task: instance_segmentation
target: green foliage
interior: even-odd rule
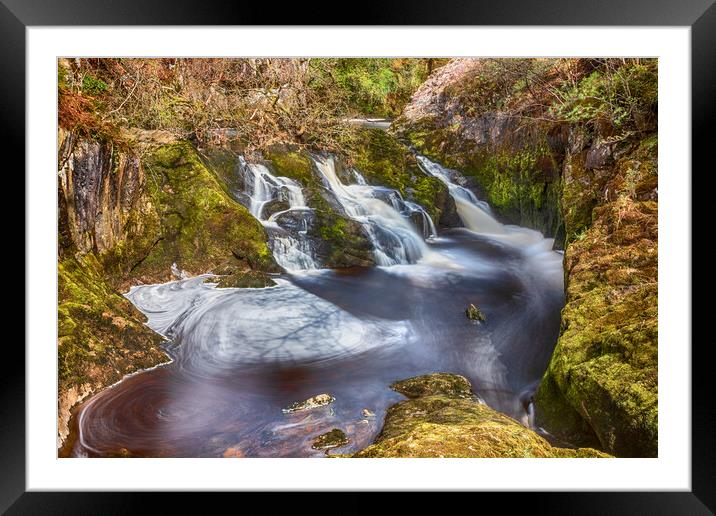
[[[345,58],[341,59],[312,59],[311,68],[317,84],[325,84],[328,80],[345,92],[349,107],[365,115],[387,117],[398,116],[412,94],[428,76],[428,64],[426,59],[355,58]]]
[[[108,86],[103,80],[96,78],[90,75],[85,75],[82,80],[82,92],[87,94],[91,96],[96,96],[107,90]]]
[[[656,110],[658,99],[658,68],[656,60],[630,60],[619,64],[609,60],[577,83],[567,85],[561,92],[562,100],[553,104],[551,111],[553,116],[570,122],[577,123],[609,125],[617,132],[648,130],[655,122]]]

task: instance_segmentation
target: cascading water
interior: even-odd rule
[[[417,231],[412,219],[415,214],[423,221],[423,235],[432,236],[436,235],[435,227],[426,211],[417,204],[406,202],[397,191],[387,188],[368,185],[360,173],[353,171],[357,184],[344,185],[338,177],[333,157],[314,157],[315,163],[325,182],[345,211],[347,215],[361,224],[367,232],[373,246],[376,263],[384,266],[414,263],[430,252],[423,238]]]
[[[274,176],[265,165],[257,163],[247,163],[243,156],[239,156],[239,160],[244,179],[244,193],[248,198],[248,206],[250,213],[260,221],[266,229],[269,236],[269,244],[278,263],[286,270],[301,270],[318,268],[310,241],[307,237],[307,223],[304,216],[309,214],[313,211],[307,206],[300,185],[290,178]],[[278,223],[282,216],[290,212],[298,216],[300,220],[300,229],[292,233]],[[282,201],[288,203],[288,208],[271,214],[267,219],[264,214],[266,205],[273,201]]]
[[[417,155],[418,163],[425,172],[441,180],[447,187],[456,204],[458,214],[467,228],[480,233],[504,234],[504,227],[492,217],[489,205],[485,202],[480,200],[468,189],[454,182],[453,178],[460,175],[456,172],[445,168],[436,163],[432,162],[423,156]]]
[[[465,182],[464,177],[457,171],[445,168],[423,156],[416,155],[419,164],[424,171],[440,180],[448,186],[449,192],[455,201],[458,213],[464,225],[470,230],[498,241],[516,247],[527,259],[525,264],[536,269],[555,285],[562,285],[562,256],[553,250],[554,239],[546,238],[538,231],[515,225],[503,225],[493,217],[490,207],[486,202],[480,200],[469,190],[458,183]]]

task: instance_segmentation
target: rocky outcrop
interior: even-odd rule
[[[373,444],[353,455],[359,458],[397,457],[514,458],[541,457],[608,457],[607,455],[589,448],[571,449],[553,447],[544,438],[510,418],[490,408],[476,399],[472,393],[468,380],[458,375],[440,373],[403,380],[392,385],[393,389],[411,398],[389,407],[381,433]]]
[[[472,187],[504,220],[532,227],[565,243],[565,280],[566,298],[560,337],[536,397],[536,422],[566,442],[599,447],[620,456],[656,456],[658,447],[657,422],[657,266],[658,218],[656,108],[656,62],[647,61],[600,64],[591,59],[553,60],[531,66],[531,75],[519,73],[520,82],[509,79],[512,69],[521,66],[518,60],[457,59],[435,72],[421,87],[394,126],[397,133],[434,160],[459,170],[473,181]],[[625,83],[630,88],[603,101]]]
[[[310,240],[318,262],[328,268],[366,267],[374,265],[373,249],[369,239],[361,225],[347,216],[343,209],[330,192],[323,184],[308,153],[288,146],[275,146],[264,153],[267,164],[278,176],[288,177],[297,181],[301,184],[307,204],[313,209],[313,213],[305,219],[307,223],[307,236]],[[285,221],[289,226],[291,221]]]
[[[146,318],[121,295],[131,284],[161,282],[173,279],[171,271],[173,264],[186,273],[195,274],[217,271],[222,275],[220,286],[263,286],[274,283],[265,274],[278,269],[268,248],[263,227],[242,206],[227,195],[219,180],[200,160],[193,146],[161,132],[137,131],[123,133],[115,140],[92,140],[60,129],[58,165],[59,246],[58,279],[58,337],[59,401],[58,446],[67,435],[70,409],[82,399],[132,373],[167,361],[169,357],[160,349],[161,337],[144,326]]]
[[[657,141],[655,135],[641,140],[608,145],[595,141],[590,143],[575,135],[565,166],[564,177],[565,220],[569,242],[565,256],[566,288],[566,304],[562,314],[562,332],[537,395],[537,422],[559,437],[574,443],[600,443],[601,447],[619,456],[654,457],[658,452],[658,270],[658,205],[656,199]],[[607,160],[589,162],[594,154],[609,156]]]
[[[163,339],[143,324],[147,320],[133,305],[105,281],[102,266],[93,253],[78,254],[60,261],[58,265],[58,377],[59,381],[58,448],[69,433],[68,424],[72,407],[89,395],[120,380],[126,375],[170,360],[160,347]]]
[[[491,60],[471,59],[453,59],[446,65],[438,69],[423,83],[392,127],[396,135],[405,139],[423,154],[447,167],[460,170],[470,181],[468,185],[484,200],[488,201],[497,215],[504,222],[530,227],[542,231],[547,237],[555,237],[560,245],[563,239],[561,214],[559,206],[560,184],[560,165],[564,152],[567,134],[565,125],[540,121],[536,118],[527,123],[524,115],[518,115],[497,99],[506,94],[486,81],[483,75]]]

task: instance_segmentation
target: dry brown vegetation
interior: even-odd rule
[[[225,58],[91,59],[61,59],[58,66],[59,118],[61,127],[91,136],[111,136],[116,139],[119,128],[162,129],[182,138],[214,142],[230,137],[248,150],[265,148],[280,141],[337,151],[352,128],[342,120],[358,114],[389,113],[399,111],[431,67],[435,66],[434,60],[409,59],[335,59]]]

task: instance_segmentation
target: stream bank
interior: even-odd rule
[[[491,205],[499,219],[538,229],[563,244],[566,300],[557,347],[537,394],[536,423],[567,442],[599,447],[619,456],[654,457],[658,448],[657,302],[658,222],[658,166],[656,60],[546,59],[542,60],[455,59],[437,71],[420,87],[394,124],[393,131],[429,157],[462,172],[474,182],[470,186]]]

